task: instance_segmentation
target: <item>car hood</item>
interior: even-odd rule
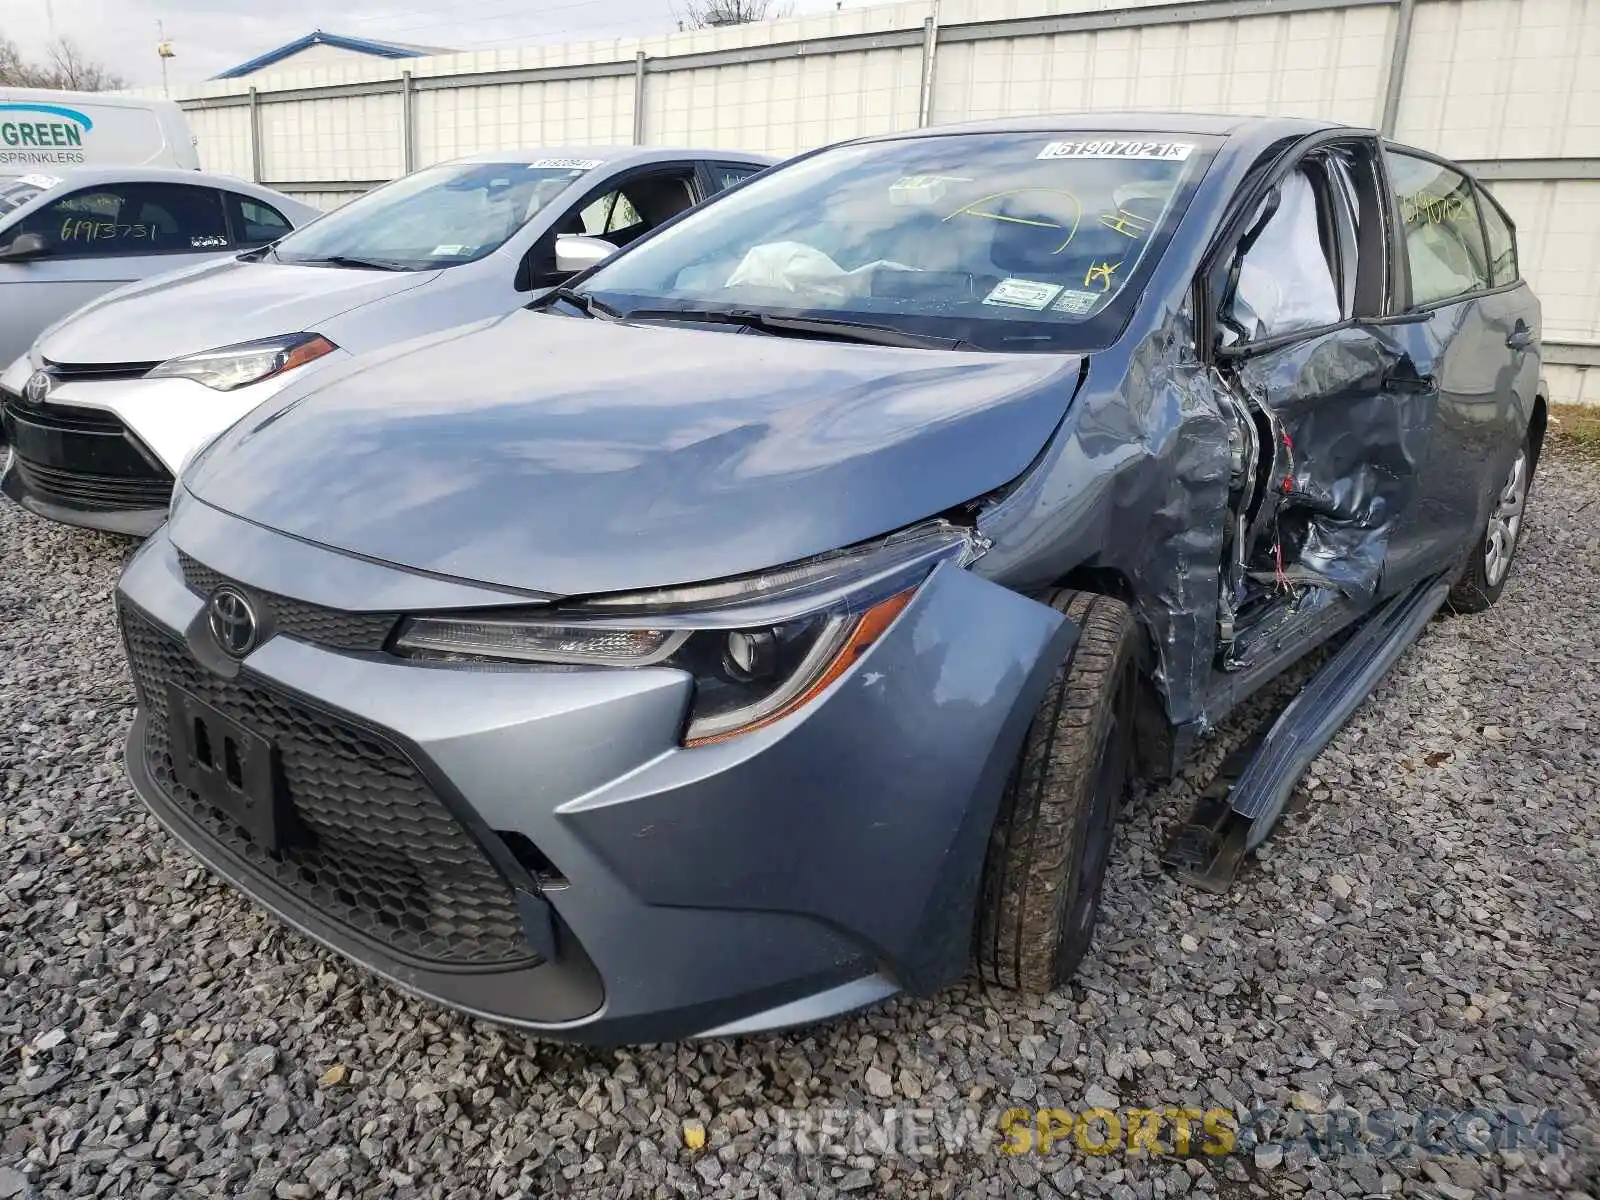
[[[384,272],[361,269],[241,261],[232,258],[139,281],[92,302],[40,336],[37,351],[51,361],[67,363],[151,362],[279,334],[312,331],[337,314],[424,284],[439,272]]]
[[[227,432],[184,478],[189,490],[215,508],[300,538],[411,569],[543,593],[576,595],[707,580],[772,567],[892,531],[982,495],[1018,477],[1050,438],[1077,387],[1082,359],[1063,355],[1008,355],[878,347],[677,326],[621,324],[523,311],[378,355],[279,404],[268,405]]]

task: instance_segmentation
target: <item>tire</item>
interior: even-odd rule
[[[1506,478],[1501,484],[1484,530],[1465,568],[1447,596],[1446,609],[1460,613],[1476,613],[1489,609],[1503,592],[1520,539],[1535,464],[1530,437],[1525,436]]]
[[[1070,978],[1090,944],[1108,861],[1115,820],[1133,771],[1137,628],[1131,609],[1116,598],[1061,589],[1046,600],[1080,627],[1079,639],[1042,698],[1004,792],[988,848],[975,927],[975,957],[981,978],[996,985],[1036,993],[1049,992]]]

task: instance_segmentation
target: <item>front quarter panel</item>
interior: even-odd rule
[[[1077,630],[1054,609],[949,565],[939,568],[882,640],[824,697],[792,721],[725,742],[665,755],[636,772],[559,808],[558,823],[602,858],[643,900],[652,905],[783,912],[807,916],[847,933],[911,991],[926,991],[957,979],[967,966],[977,887],[999,797],[1042,692],[1077,637]]]

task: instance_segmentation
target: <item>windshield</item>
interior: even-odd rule
[[[475,261],[493,252],[578,178],[599,164],[599,160],[551,157],[523,163],[453,163],[422,169],[358,198],[276,243],[275,256],[283,262],[324,262],[343,259],[408,270],[427,270]]]
[[[826,317],[952,339],[980,349],[1079,350],[1114,341],[1216,146],[1215,139],[1192,137],[985,133],[936,136],[843,146],[771,171],[600,268],[579,287],[616,311],[672,309]]]

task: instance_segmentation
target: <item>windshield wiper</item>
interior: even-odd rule
[[[333,255],[318,257],[284,259],[279,256],[279,260],[294,265],[327,265],[351,268],[398,272],[408,270],[404,266],[388,261],[344,255]]]
[[[550,301],[563,300],[582,310],[589,317],[602,317],[613,320],[617,319],[623,315],[619,310],[591,295],[566,286],[557,286],[534,302],[540,308],[547,307]]]
[[[634,309],[622,314],[624,319],[647,321],[676,321],[740,325],[781,336],[811,335],[843,341],[886,346],[955,350],[965,344],[962,340],[906,331],[888,326],[836,318],[780,315],[750,310]]]

